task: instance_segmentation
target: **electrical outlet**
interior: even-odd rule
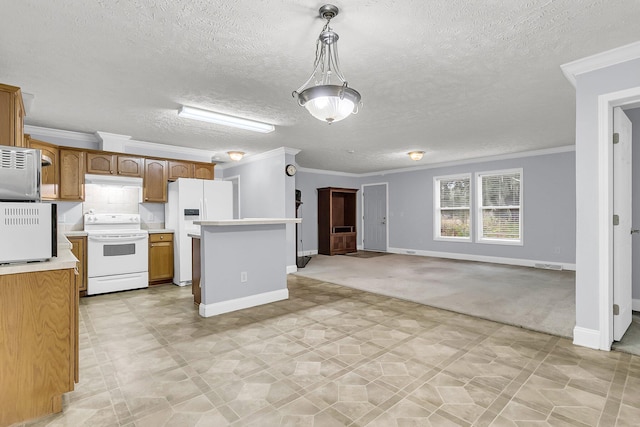
[[[240,279],[242,283],[243,283],[247,282],[248,278],[247,277],[247,272],[241,272],[241,274]]]

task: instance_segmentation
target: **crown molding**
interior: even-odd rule
[[[345,172],[325,170],[300,167],[299,167],[297,172],[302,172],[309,173],[326,175],[341,176],[345,177],[358,178],[364,175],[360,174]],[[377,175],[381,173],[376,172]]]
[[[639,41],[580,59],[561,65],[562,72],[575,88],[577,83],[576,76],[582,74],[635,59],[640,58],[640,41]]]
[[[223,170],[245,164],[274,157],[282,156],[286,154],[294,155],[298,154],[302,150],[286,147],[281,147],[266,152],[260,153],[253,155],[246,155],[242,160],[235,162],[235,161],[226,163],[222,165],[218,165],[215,167],[219,170]]]
[[[100,142],[94,134],[70,131],[43,127],[28,125],[24,125],[24,134],[37,135],[47,137],[58,138],[89,143],[96,144],[94,143]]]

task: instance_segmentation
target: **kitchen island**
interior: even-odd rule
[[[194,221],[200,228],[200,234],[191,237],[199,237],[200,245],[200,286],[201,290],[199,312],[200,316],[207,317],[282,300],[288,299],[286,245],[286,225],[302,222],[300,218],[248,218],[231,220]]]

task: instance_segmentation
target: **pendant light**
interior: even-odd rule
[[[352,113],[356,114],[361,103],[361,97],[359,92],[349,87],[339,67],[337,44],[339,37],[330,26],[330,20],[338,14],[339,10],[335,5],[327,4],[319,9],[320,17],[327,21],[322,30],[316,42],[316,57],[314,63],[314,71],[306,82],[298,89],[291,94],[298,99],[299,106],[303,106],[315,117],[330,124],[344,119]],[[340,85],[332,84],[332,78],[339,80]]]

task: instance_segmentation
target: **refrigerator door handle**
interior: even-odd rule
[[[204,213],[204,220],[208,220],[209,218],[208,210],[208,206],[207,199],[205,198],[203,199]]]
[[[199,206],[200,204],[199,215],[199,220],[201,220],[201,221],[205,219],[204,204],[204,203],[203,199],[200,199]]]

